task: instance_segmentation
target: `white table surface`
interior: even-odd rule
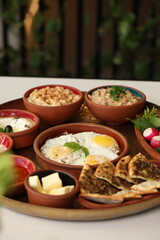
[[[160,206],[147,211],[137,214],[115,219],[102,221],[90,221],[84,222],[62,221],[52,220],[29,216],[21,213],[16,212],[1,205],[0,212],[0,240],[19,240],[21,239],[26,240],[30,239],[37,240],[73,240],[91,239],[93,240],[102,239],[115,240],[113,239],[124,240],[152,240],[160,240]],[[63,84],[72,86],[84,91],[88,90],[94,87],[111,84],[119,84],[134,87],[144,92],[147,97],[147,101],[160,105],[160,82],[140,81],[103,80],[79,79],[44,78],[33,78],[11,77],[0,77],[0,102],[1,104],[8,101],[22,97],[24,92],[31,87],[48,84]]]

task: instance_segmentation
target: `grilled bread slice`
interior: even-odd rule
[[[104,163],[100,164],[97,168],[95,172],[95,176],[98,178],[103,179],[107,181],[111,184],[119,189],[129,189],[132,185],[133,184],[124,179],[120,177],[115,176],[115,165],[110,161],[105,161]]]
[[[129,175],[129,171],[128,167],[129,163],[132,158],[130,155],[128,155],[123,157],[118,161],[117,165],[116,163],[115,172],[115,176],[122,178],[131,183],[136,184],[141,183],[143,180],[136,178],[131,178]]]
[[[159,181],[160,179],[160,169],[153,163],[146,158],[143,154],[139,153],[133,157],[130,161],[128,165],[129,172],[129,176],[132,178],[139,178],[143,180],[154,180]]]
[[[82,194],[86,194],[90,193],[95,194],[110,195],[115,193],[118,192],[118,189],[106,181],[101,179],[99,179],[94,175],[95,171],[96,170],[87,164],[86,164],[84,165],[79,178],[80,187],[80,191]]]

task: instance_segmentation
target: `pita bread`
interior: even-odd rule
[[[138,193],[133,191],[127,190],[122,190],[120,191],[119,191],[115,194],[107,196],[106,195],[94,194],[83,194],[79,195],[87,199],[88,200],[94,201],[95,202],[107,204],[116,203],[120,203],[124,201],[125,200],[129,200],[137,198],[141,198],[143,196]]]
[[[115,165],[110,161],[105,161],[104,163],[100,164],[97,168],[95,172],[95,176],[98,178],[103,179],[107,181],[111,184],[119,189],[129,189],[132,185],[131,183],[126,180],[119,177],[115,176]]]
[[[133,157],[130,161],[128,165],[129,172],[129,176],[132,178],[139,178],[145,180],[160,180],[160,170],[155,164],[148,160],[145,156],[140,153],[139,153]]]
[[[118,189],[106,181],[101,179],[99,179],[94,175],[95,171],[96,170],[87,164],[85,164],[81,172],[79,180],[80,186],[80,192],[83,193],[90,193],[106,195],[110,195],[115,193],[118,192]]]
[[[134,185],[130,188],[134,191],[136,191],[140,193],[141,194],[149,194],[158,192],[157,188],[158,190],[160,187],[160,181],[148,180],[136,185]]]
[[[128,166],[130,161],[132,157],[129,155],[122,157],[118,162],[116,165],[115,170],[115,176],[122,178],[131,183],[136,184],[140,183],[144,180],[136,178],[131,178],[129,175],[129,171]]]

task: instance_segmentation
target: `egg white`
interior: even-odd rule
[[[112,160],[118,157],[118,153],[114,149],[112,150],[111,148],[103,147],[93,142],[93,138],[98,135],[100,135],[100,134],[93,132],[80,132],[82,133],[72,134],[66,134],[52,139],[48,139],[45,143],[41,148],[41,150],[42,154],[51,160],[57,161],[57,162],[69,164],[74,165],[83,165],[85,161],[85,153],[81,149],[76,151],[72,150],[67,152],[66,155],[60,153],[60,157],[55,159],[50,153],[53,148],[57,146],[63,145],[68,142],[75,142],[82,146],[86,147],[89,151],[89,155],[96,155],[105,157],[110,160]]]

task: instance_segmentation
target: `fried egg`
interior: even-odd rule
[[[108,159],[109,158],[98,155],[89,155],[84,159],[84,163],[86,163],[90,165],[95,165],[100,164],[108,160]]]
[[[118,154],[120,150],[117,141],[112,137],[108,135],[100,134],[93,132],[80,132],[82,133],[70,134],[65,134],[59,137],[47,140],[43,146],[41,147],[41,151],[43,155],[50,159],[58,162],[63,163],[75,165],[83,165],[85,161],[86,163],[87,161],[90,165],[94,164],[97,164],[106,160],[104,159],[111,160],[112,160],[118,157]],[[77,144],[81,147],[77,149],[68,146],[70,145],[65,146],[63,145],[67,143],[75,143]],[[88,149],[87,154],[89,156],[86,156],[86,151],[84,151],[84,148]]]

